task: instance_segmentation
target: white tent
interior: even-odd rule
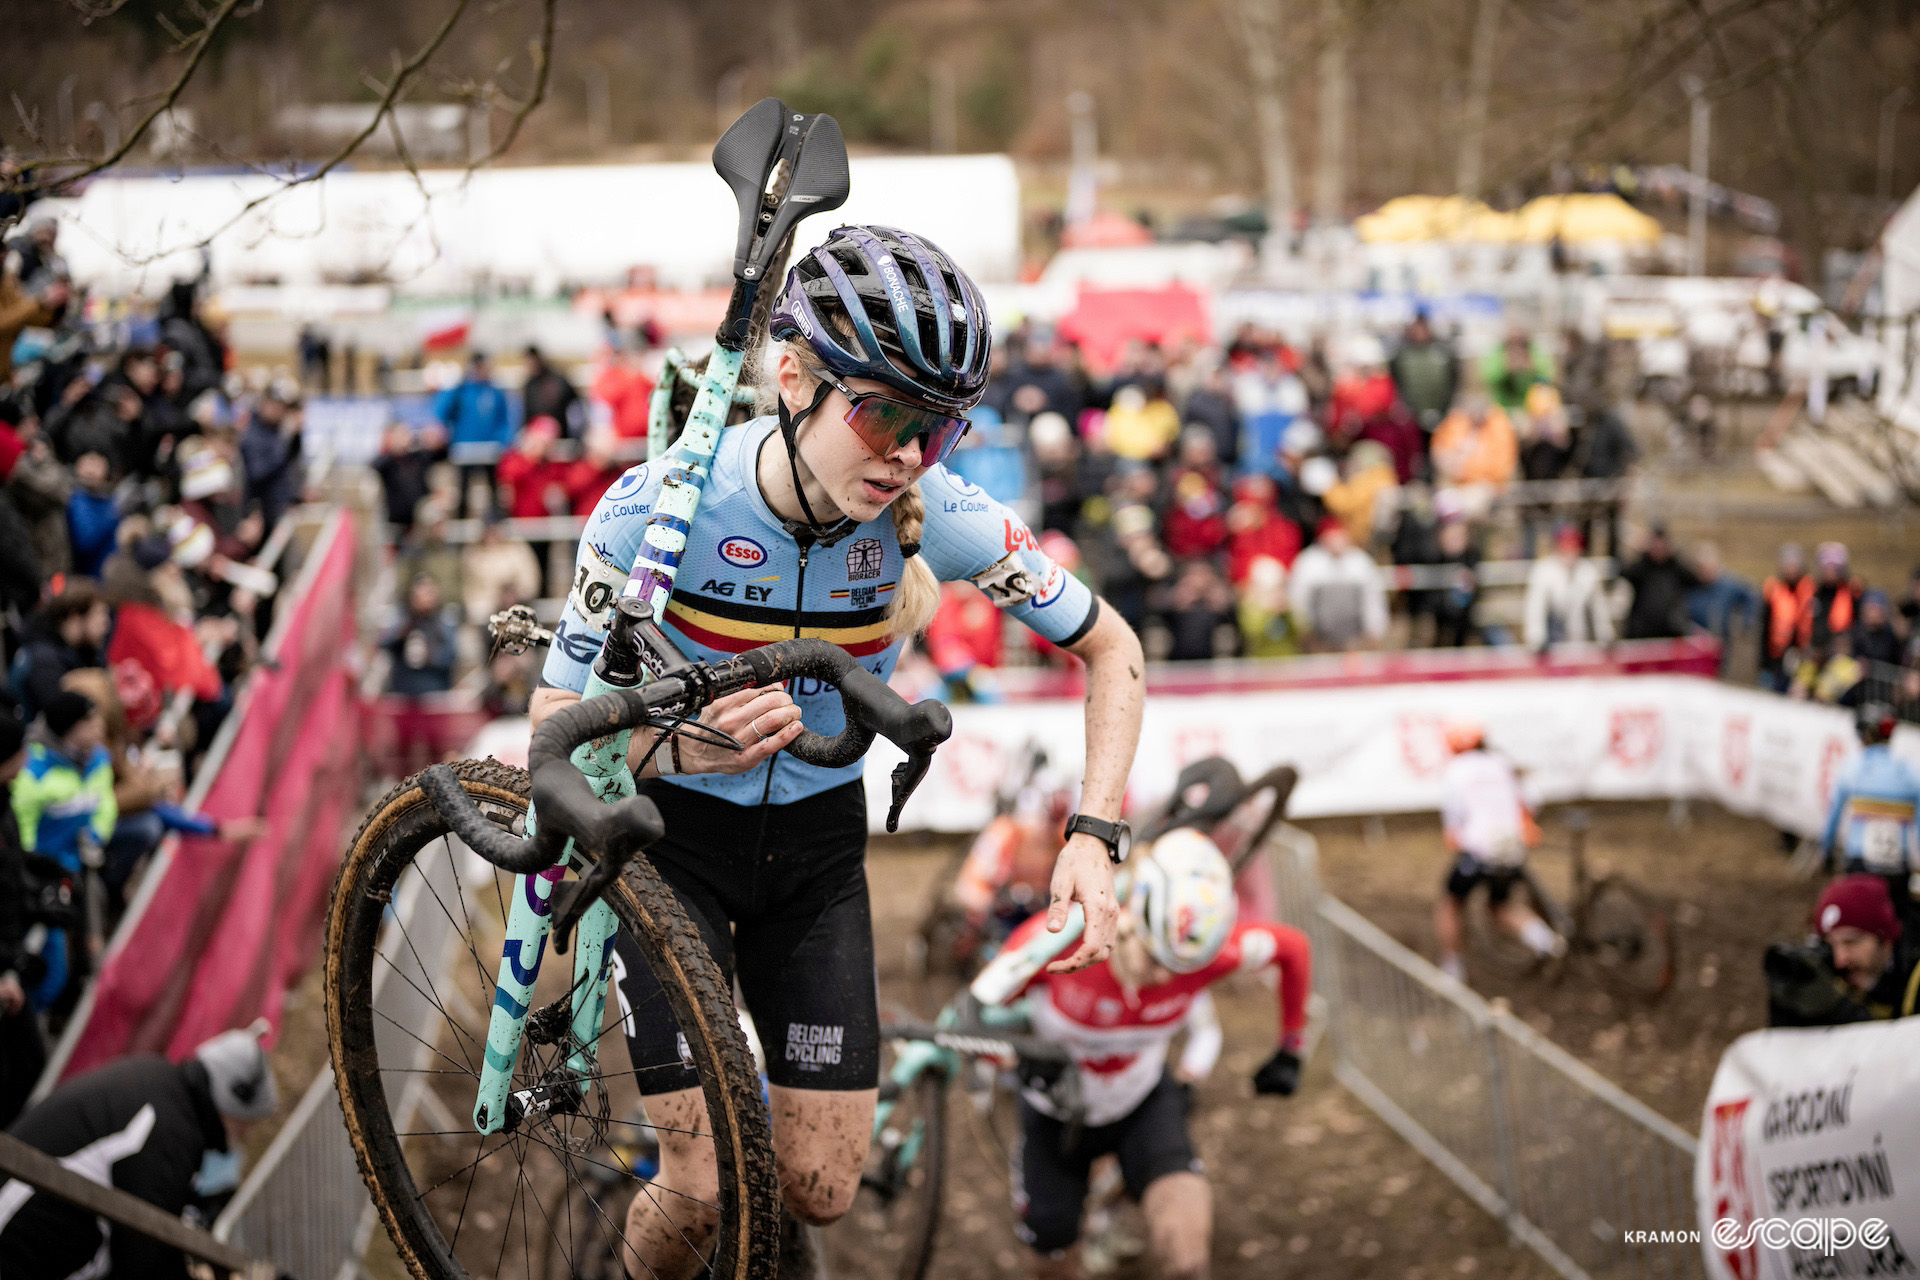
[[[1883,354],[1879,384],[1879,408],[1884,415],[1910,430],[1920,433],[1920,191],[1916,191],[1887,224],[1881,236],[1883,262],[1881,290],[1883,314],[1888,318],[1882,329]]]
[[[724,282],[729,274],[737,218],[731,193],[708,165],[687,163],[424,171],[419,182],[403,171],[345,172],[279,192],[280,179],[258,175],[199,175],[180,178],[110,178],[93,182],[79,198],[54,204],[63,224],[61,248],[80,280],[110,293],[155,295],[175,279],[199,275],[198,243],[211,237],[211,268],[215,287],[274,282],[296,286],[390,280],[403,294],[468,294],[497,285],[549,296],[564,283],[618,284],[633,267],[651,267],[663,288],[695,288]],[[840,221],[897,225],[926,235],[981,280],[1013,280],[1019,265],[1019,185],[1013,162],[1005,155],[854,158],[851,195],[844,208],[801,228],[810,244]]]

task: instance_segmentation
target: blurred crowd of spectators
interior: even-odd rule
[[[0,270],[0,634],[8,672],[0,697],[0,910],[0,1127],[8,1122],[40,1070],[45,1030],[56,1029],[70,1012],[140,869],[170,829],[243,841],[258,833],[257,822],[218,823],[181,807],[186,781],[230,706],[237,681],[257,658],[278,581],[251,561],[302,489],[298,388],[248,383],[230,373],[219,317],[202,308],[193,283],[177,284],[155,315],[107,320],[69,276],[54,221],[38,218],[5,244]]]
[[[1899,602],[1852,581],[1839,544],[1821,544],[1812,572],[1789,547],[1779,576],[1758,587],[1726,571],[1714,546],[1680,549],[1657,523],[1627,542],[1621,513],[1638,454],[1608,347],[1569,333],[1551,341],[1517,332],[1472,361],[1421,315],[1391,345],[1367,333],[1298,347],[1250,326],[1225,345],[1132,343],[1109,373],[1091,372],[1073,341],[1024,325],[996,344],[993,379],[952,468],[1026,514],[1050,555],[1098,589],[1146,638],[1151,655],[1177,661],[1408,646],[1522,645],[1537,652],[1555,644],[1713,635],[1726,647],[1758,645],[1764,683],[1799,697],[1857,701],[1863,680],[1892,684],[1875,695],[1915,713],[1914,583]],[[582,390],[535,348],[526,350],[518,399],[502,390],[484,353],[471,355],[458,382],[438,392],[429,428],[391,427],[377,463],[398,545],[397,615],[385,639],[392,691],[413,698],[448,691],[465,669],[495,709],[517,710],[533,684],[530,662],[484,654],[479,627],[501,607],[564,594],[571,526],[556,523],[551,537],[506,537],[502,519],[583,518],[644,444],[652,336],[611,330],[607,354]],[[1007,662],[1002,621],[965,587],[950,585],[925,650],[948,679]],[[1517,609],[1483,609],[1484,565],[1512,559],[1500,582],[1524,590]],[[1687,408],[1700,439],[1715,435],[1711,403]],[[464,514],[479,519],[477,535],[451,543],[448,522]]]
[[[1391,345],[1368,333],[1300,347],[1249,326],[1223,347],[1187,342],[1170,349],[1135,342],[1107,375],[1090,373],[1074,344],[1025,326],[995,347],[996,369],[973,434],[951,465],[1005,500],[1025,500],[1052,553],[1084,575],[1148,638],[1150,653],[1174,660],[1352,650],[1393,643],[1456,646],[1514,638],[1479,620],[1480,566],[1491,550],[1527,559],[1548,544],[1574,552],[1560,577],[1530,591],[1528,642],[1611,634],[1611,622],[1585,606],[1604,583],[1583,550],[1620,556],[1622,483],[1637,458],[1633,438],[1606,393],[1606,348],[1570,335],[1557,346],[1517,333],[1472,362],[1422,314]],[[933,636],[942,668],[992,654],[965,634],[962,600]],[[1396,576],[1385,565],[1426,567]]]
[[[1796,698],[1846,706],[1871,702],[1892,705],[1900,718],[1920,722],[1920,566],[1894,591],[1865,583],[1853,571],[1847,546],[1838,542],[1822,542],[1815,549],[1811,568],[1803,548],[1791,543],[1781,547],[1775,572],[1763,582],[1757,594],[1748,586],[1740,605],[1753,611],[1761,631],[1761,684]]]
[[[396,423],[388,428],[374,467],[381,480],[388,523],[396,542],[396,611],[380,643],[389,661],[388,691],[411,700],[449,692],[463,668],[477,670],[481,701],[494,715],[523,712],[538,671],[532,655],[490,654],[481,630],[493,612],[561,592],[572,562],[573,536],[510,538],[503,532],[503,520],[582,519],[642,450],[653,383],[636,358],[644,342],[617,345],[586,396],[534,346],[526,350],[517,406],[498,383],[487,353],[471,352],[459,380],[435,395],[432,423],[420,430]],[[450,521],[463,516],[479,520],[479,535],[456,544],[449,537]]]

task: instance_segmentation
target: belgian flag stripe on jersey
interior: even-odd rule
[[[793,611],[675,593],[669,602],[665,618],[691,639],[716,651],[736,653],[795,636],[796,619]],[[802,612],[798,618],[799,635],[826,639],[859,658],[883,651],[893,641],[884,606],[861,610]]]

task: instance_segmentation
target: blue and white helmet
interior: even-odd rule
[[[835,376],[872,379],[893,388],[912,400],[957,417],[978,403],[987,382],[992,327],[978,286],[940,249],[923,238],[888,227],[841,226],[791,268],[771,318],[770,333],[775,340],[803,339]],[[831,322],[843,317],[855,331],[851,340]]]
[[[1210,964],[1225,946],[1238,915],[1230,864],[1211,839],[1196,830],[1181,827],[1158,838],[1133,868],[1127,905],[1152,957],[1162,966],[1177,974],[1194,973]]]

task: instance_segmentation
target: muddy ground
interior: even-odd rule
[[[1678,946],[1677,978],[1666,996],[1653,1001],[1617,997],[1601,989],[1591,972],[1576,960],[1556,978],[1513,978],[1469,952],[1469,982],[1484,995],[1504,999],[1524,1020],[1693,1133],[1721,1052],[1738,1035],[1765,1025],[1765,992],[1759,961],[1767,942],[1803,935],[1820,883],[1795,876],[1772,828],[1701,803],[1677,812],[1664,803],[1590,805],[1589,866],[1626,875],[1669,906]],[[1435,815],[1408,815],[1381,820],[1335,819],[1304,823],[1319,839],[1322,883],[1399,940],[1430,959],[1436,956],[1431,907],[1449,864]],[[1566,858],[1549,850],[1535,856],[1551,892],[1564,893],[1568,879]],[[1549,809],[1544,821],[1548,844],[1562,840],[1564,813]]]

